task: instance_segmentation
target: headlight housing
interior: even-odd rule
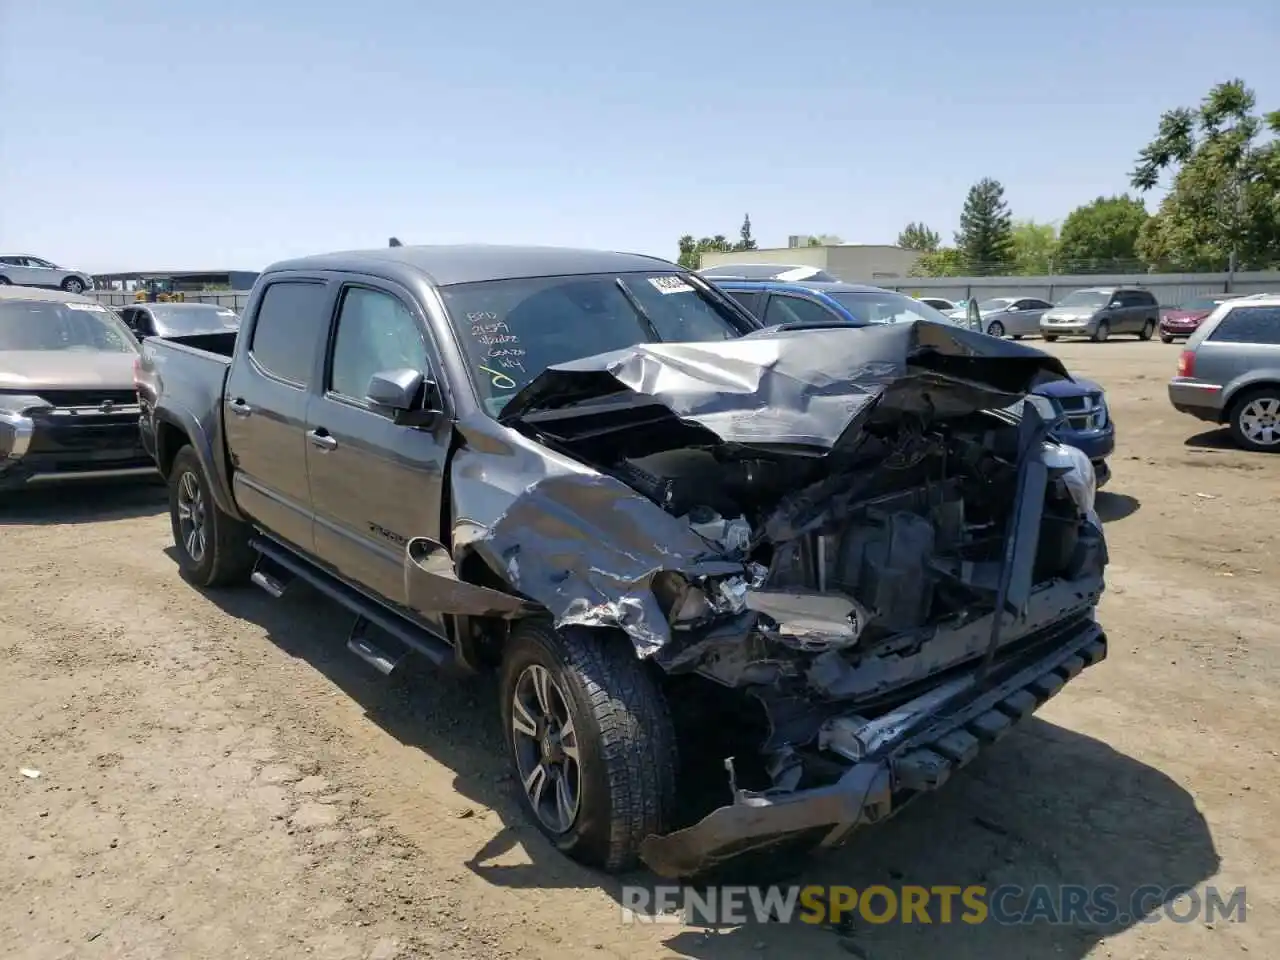
[[[1067,470],[1063,478],[1074,501],[1083,514],[1092,517],[1094,513],[1097,489],[1096,473],[1092,463],[1082,451],[1075,447],[1053,442],[1045,442],[1042,447],[1042,459],[1048,467]]]

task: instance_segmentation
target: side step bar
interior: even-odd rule
[[[439,668],[450,668],[456,661],[453,647],[444,640],[404,619],[371,597],[326,573],[265,537],[254,537],[249,545],[261,555],[251,580],[277,599],[294,578],[302,580],[355,614],[357,618],[348,641],[348,649],[385,674],[391,672],[411,650]],[[374,643],[368,635],[368,627],[375,627],[393,642]]]

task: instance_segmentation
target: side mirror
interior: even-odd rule
[[[409,426],[420,426],[429,423],[440,412],[436,400],[436,383],[411,367],[377,372],[371,378],[366,391],[366,398],[373,407],[392,412],[395,424]]]

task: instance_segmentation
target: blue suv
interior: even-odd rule
[[[865,325],[922,320],[947,324],[955,322],[928,305],[895,291],[871,286],[838,282],[740,278],[712,275],[705,278],[734,299],[766,327],[787,324],[807,326]],[[1058,381],[1042,385],[1033,392],[1050,400],[1065,420],[1056,433],[1061,441],[1082,450],[1094,465],[1099,488],[1111,477],[1107,459],[1115,449],[1115,427],[1110,418],[1102,387],[1093,381],[1076,378],[1071,381]]]

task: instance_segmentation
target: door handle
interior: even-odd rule
[[[241,398],[236,398],[231,405],[231,409],[233,414],[240,417],[248,417],[252,412],[252,408]]]
[[[314,430],[309,431],[307,435],[313,446],[325,450],[329,450],[336,449],[338,445],[336,438],[329,434],[325,428],[318,428]]]

